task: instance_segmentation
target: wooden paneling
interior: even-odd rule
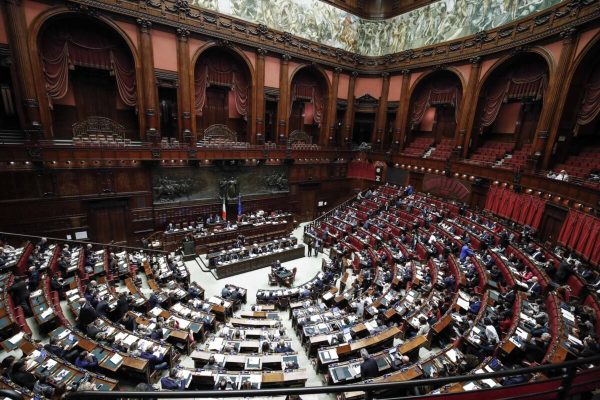
[[[543,241],[550,241],[554,242],[558,237],[563,223],[566,217],[568,210],[553,203],[547,203],[544,212],[539,231],[540,236]]]
[[[93,200],[88,202],[88,223],[89,227],[88,236],[92,241],[103,243],[108,243],[113,241],[119,244],[127,243],[130,223],[130,214],[128,208],[128,199],[123,198],[121,199],[111,199]]]

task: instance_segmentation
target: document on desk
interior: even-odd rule
[[[224,338],[216,337],[218,338],[214,338],[209,344],[209,351],[212,350],[219,351],[222,349],[224,341]]]
[[[470,382],[463,386],[463,389],[466,391],[470,391],[479,389],[479,388],[477,384],[473,382]]]
[[[159,307],[155,307],[149,311],[149,314],[153,316],[153,317],[157,317],[162,313],[162,309]],[[181,307],[179,303],[175,304],[179,306]],[[174,308],[175,308],[175,306],[171,307]]]
[[[23,338],[24,336],[24,332],[20,332],[20,333],[15,335],[9,339],[8,340],[11,344],[15,345],[19,343]]]
[[[129,346],[135,342],[139,339],[137,336],[133,335],[129,335],[122,341]]]
[[[583,345],[582,341],[578,338],[572,335],[568,334],[568,340],[571,342],[576,344],[580,346],[584,346]]]
[[[489,378],[481,381],[481,382],[486,384],[490,387],[500,386],[500,384],[494,380]]]
[[[451,349],[446,352],[446,356],[454,363],[456,363],[458,359],[458,357],[457,353],[455,349]]]
[[[120,354],[116,353],[108,360],[112,363],[116,365],[118,365],[122,362],[123,358]]]
[[[59,341],[62,340],[68,336],[71,332],[69,329],[65,329],[59,334],[58,334],[57,338]]]
[[[40,318],[45,319],[53,313],[53,310],[50,308],[48,308],[48,309],[44,311],[40,314]]]

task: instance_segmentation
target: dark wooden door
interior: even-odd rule
[[[444,138],[453,138],[456,126],[455,111],[454,107],[436,107],[436,124],[435,128],[434,137],[437,144]]]
[[[539,233],[540,236],[543,241],[548,241],[552,242],[556,241],[567,215],[567,210],[557,205],[551,203],[547,203],[544,212],[540,226]]]
[[[228,98],[229,88],[218,86],[212,86],[206,89],[206,103],[204,107],[202,118],[202,128],[203,130],[215,124],[220,124],[227,125],[228,117]]]
[[[93,242],[108,243],[112,241],[118,244],[126,244],[129,230],[129,220],[128,199],[111,199],[109,200],[96,200],[89,203],[88,213],[89,237]]]

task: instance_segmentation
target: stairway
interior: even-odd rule
[[[0,144],[23,144],[25,141],[24,133],[20,131],[12,130],[0,130]]]
[[[422,158],[428,158],[436,148],[436,146],[431,146],[424,154]]]

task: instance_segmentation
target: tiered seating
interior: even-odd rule
[[[84,147],[88,146],[93,147],[124,147],[132,145],[131,140],[132,139],[124,138],[117,134],[84,134],[73,137],[73,141],[74,145]]]
[[[223,138],[212,138],[209,140],[200,140],[196,143],[198,147],[207,148],[224,148],[233,149],[248,148],[250,143],[244,142],[239,142],[230,140]]]
[[[600,332],[600,303],[589,289],[595,277],[583,278],[584,267],[564,277],[546,272],[562,268],[564,260],[536,244],[527,228],[517,233],[500,222],[437,199],[388,186],[360,194],[355,201],[349,202],[310,225],[305,232],[305,240],[322,240],[329,249],[330,259],[323,262],[322,269],[314,279],[296,288],[258,291],[258,304],[233,316],[246,300],[246,289],[227,284],[220,295],[205,299],[202,288],[189,282],[189,275],[181,259],[172,254],[88,247],[71,249],[41,242],[32,251],[32,263],[23,266],[62,272],[65,268],[55,266],[59,254],[69,254],[65,267],[75,274],[63,293],[74,316],[82,315],[87,304],[99,299],[106,302],[105,312],[88,325],[73,324],[63,315],[58,294],[43,275],[40,289],[30,296],[31,309],[41,304],[53,311],[55,328],[49,335],[66,349],[93,353],[97,366],[73,367],[69,356],[44,355],[59,359],[47,365],[59,383],[86,373],[90,368],[120,379],[126,374],[138,381],[159,382],[163,389],[208,389],[222,384],[231,389],[304,385],[308,377],[297,351],[305,351],[328,383],[394,382],[438,376],[473,374],[473,381],[441,386],[419,387],[420,393],[446,393],[510,385],[509,380],[475,378],[476,374],[538,364],[562,362],[568,358],[597,354],[600,347],[591,333]],[[24,334],[2,342],[6,350],[18,348],[32,355],[32,371],[47,360],[37,361],[36,345]],[[277,309],[288,309],[292,327],[302,342],[303,348],[294,348],[291,340],[292,330],[285,330]],[[99,390],[113,389],[118,382],[94,373]],[[165,363],[164,367],[179,366],[170,376],[178,383],[173,387],[156,366]],[[365,376],[361,370],[364,358],[375,360],[377,368]],[[177,360],[190,353],[196,369],[181,368]],[[521,382],[533,384],[550,376],[526,376]],[[364,398],[359,385],[354,392],[344,393],[345,398]],[[120,314],[124,292],[130,298],[124,314]],[[10,284],[10,272],[0,282]],[[44,322],[34,318],[33,323],[43,326]],[[5,301],[7,313],[14,307]],[[423,357],[422,347],[430,351]],[[411,393],[400,391],[400,397]]]
[[[592,172],[600,173],[600,146],[587,146],[581,151],[579,155],[572,155],[567,158],[564,163],[558,164],[553,169],[554,172],[558,173],[562,170],[566,171],[570,177],[577,178],[583,180],[587,180]]]
[[[401,154],[411,156],[422,157],[427,150],[432,146],[434,139],[430,137],[418,137],[411,142],[402,152]]]
[[[179,148],[180,146],[180,144],[178,140],[174,138],[169,138],[163,137],[160,144],[162,148],[168,149],[169,148]]]
[[[501,168],[515,170],[523,168],[526,164],[527,158],[531,149],[531,144],[526,144],[519,150],[517,150],[513,153],[505,157],[502,163],[499,167]]]
[[[494,163],[498,161],[503,158],[506,154],[512,151],[514,147],[514,143],[504,142],[487,141],[474,152],[466,161],[470,163]]]
[[[429,158],[440,160],[447,160],[450,156],[452,151],[452,147],[453,139],[443,138],[440,143],[435,146],[435,148],[429,156]]]
[[[315,144],[297,143],[293,143],[290,147],[294,150],[318,150],[320,149],[319,145]]]
[[[394,382],[450,373],[449,366],[464,360],[470,367],[460,373],[478,373],[496,371],[529,364],[518,362],[524,355],[536,362],[556,363],[564,360],[567,354],[578,354],[585,345],[577,334],[579,329],[588,330],[573,317],[574,309],[565,302],[582,301],[585,286],[578,277],[572,275],[567,282],[570,289],[547,294],[553,287],[544,269],[561,262],[551,252],[543,251],[546,262],[540,262],[537,253],[537,245],[524,247],[528,231],[512,233],[497,222],[471,212],[459,217],[457,206],[418,195],[403,197],[400,191],[392,191],[386,186],[360,197],[360,203],[350,203],[328,215],[306,230],[305,238],[322,238],[336,255],[354,253],[351,264],[360,272],[351,288],[335,296],[333,302],[300,304],[292,313],[294,318],[308,318],[311,322],[301,326],[300,336],[307,340],[309,355],[317,349],[318,362],[330,383],[346,383],[364,379],[360,372],[361,360],[356,352],[367,347],[378,364],[379,376],[366,382]],[[505,385],[505,380],[487,379],[435,388],[431,393],[463,391]],[[438,315],[430,330],[433,334],[422,337],[409,335],[420,327],[419,317],[428,318],[438,307],[449,314]],[[407,334],[404,343],[389,348],[388,321],[402,321],[398,335]],[[409,351],[423,344],[427,346],[440,345],[441,350],[422,360],[414,360]],[[414,289],[415,282],[426,282],[425,275],[431,280],[431,285],[450,290],[457,295],[451,303],[448,291],[441,295],[435,290]],[[375,283],[388,274],[385,267],[390,259],[395,260],[392,286],[378,289]],[[460,261],[455,255],[466,239],[477,253]],[[365,300],[363,322],[346,313]],[[427,271],[422,269],[423,263],[406,264],[405,254],[423,260],[430,257]],[[412,276],[404,292],[394,286],[412,269]],[[359,325],[369,327],[367,338],[357,338],[352,334]],[[531,323],[533,316],[545,310],[549,323]],[[589,296],[586,300],[592,313],[597,314],[600,307]],[[353,293],[365,282],[371,282],[358,299]],[[364,392],[345,393],[345,398],[363,398]],[[498,342],[490,342],[489,329],[497,331]],[[372,294],[374,290],[381,294],[380,300],[374,300]],[[374,274],[363,274],[375,265]],[[409,359],[399,358],[394,354],[409,355]],[[384,202],[379,196],[380,190],[386,194]],[[474,354],[479,363],[471,365]],[[330,311],[328,303],[338,307]],[[527,375],[524,381],[535,378]],[[440,308],[440,300],[447,302]]]

